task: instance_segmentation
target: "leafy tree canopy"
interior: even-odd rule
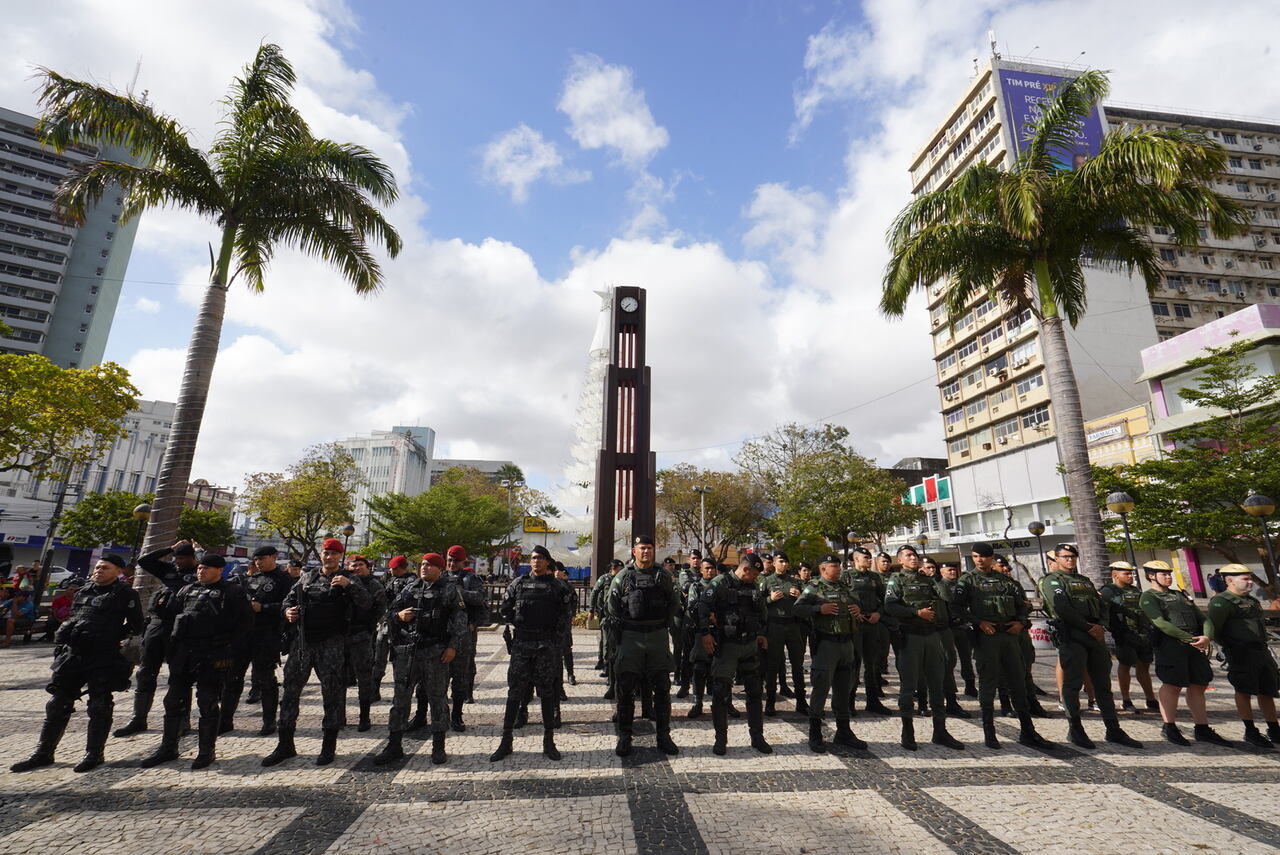
[[[730,545],[748,540],[752,532],[760,529],[772,507],[766,499],[763,486],[756,480],[742,473],[732,473],[697,468],[685,462],[656,473],[659,490],[657,498],[658,515],[668,528],[667,538],[673,537],[683,545],[697,548],[721,561],[725,560]],[[693,487],[709,487],[705,495],[706,527],[702,528],[702,497]]]
[[[304,559],[316,553],[316,544],[323,533],[334,530],[351,521],[354,510],[354,493],[362,478],[360,470],[349,451],[333,442],[309,448],[302,459],[282,473],[258,473],[248,477],[240,508],[257,521],[260,531],[276,534],[284,540],[291,553]]]

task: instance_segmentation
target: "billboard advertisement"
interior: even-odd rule
[[[1042,104],[1052,99],[1056,90],[1070,78],[1008,69],[1001,69],[998,74],[1007,123],[1016,153],[1021,154],[1025,148],[1029,127],[1040,118]],[[1067,150],[1053,152],[1054,158],[1063,169],[1074,169],[1097,152],[1105,133],[1099,113],[1096,109],[1076,128],[1074,144]]]

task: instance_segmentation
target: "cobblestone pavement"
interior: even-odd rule
[[[190,772],[195,736],[182,740],[183,760],[145,771],[136,764],[159,743],[157,730],[107,743],[108,764],[85,776],[70,771],[83,752],[85,718],[79,709],[52,767],[20,775],[0,770],[0,855],[149,855],[153,853],[439,853],[443,855],[635,853],[893,854],[902,853],[1259,853],[1280,851],[1280,753],[1201,746],[1180,750],[1161,741],[1157,715],[1123,716],[1127,732],[1147,743],[1145,751],[1103,744],[1092,752],[1065,746],[1065,720],[1039,721],[1041,732],[1062,746],[1048,754],[1018,747],[1014,720],[999,719],[1004,750],[983,748],[973,699],[961,699],[976,719],[952,722],[952,732],[967,744],[961,753],[923,744],[917,753],[899,748],[897,719],[859,714],[853,726],[869,749],[814,755],[805,747],[806,725],[787,701],[765,727],[776,753],[763,757],[749,747],[745,719],[731,720],[729,753],[715,758],[709,716],[689,721],[687,701],[675,701],[675,737],[683,752],[670,758],[655,751],[652,724],[637,721],[637,751],[625,760],[616,757],[602,681],[592,669],[596,636],[583,631],[575,644],[579,685],[571,687],[556,740],[564,756],[558,764],[543,758],[537,702],[510,758],[493,765],[486,760],[499,738],[507,658],[496,632],[481,633],[476,703],[466,707],[467,732],[449,736],[449,764],[431,765],[429,737],[406,739],[406,760],[379,768],[370,761],[384,740],[391,685],[386,682],[371,733],[343,732],[333,765],[316,768],[321,710],[317,686],[304,695],[298,734],[299,757],[267,771],[258,765],[275,740],[256,736],[258,707],[241,705],[237,731],[219,740],[219,760],[209,771]],[[31,753],[42,716],[51,647],[35,644],[0,651],[0,753],[5,766]],[[1219,674],[1211,691],[1211,720],[1227,738],[1240,738],[1225,677]],[[1051,687],[1050,656],[1042,654],[1036,680]],[[127,719],[132,696],[117,697],[116,727]],[[1100,741],[1103,723],[1089,714],[1085,727]],[[349,721],[356,722],[355,691],[350,691]],[[918,719],[917,730],[927,736],[928,720]],[[150,723],[159,727],[159,702]]]

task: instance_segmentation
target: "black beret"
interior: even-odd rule
[[[101,556],[101,560],[105,561],[119,568],[123,569],[127,566],[125,561],[120,555],[112,553],[108,553]]]
[[[702,554],[699,549],[694,549],[689,551],[690,558],[701,558]]]
[[[625,566],[624,562],[618,559],[614,559],[610,561],[610,567],[616,567],[620,568]]]
[[[740,559],[739,566],[750,566],[756,569],[763,569],[763,561],[759,555],[752,553],[744,553]]]
[[[821,559],[820,563],[825,564],[829,563],[842,564],[842,559],[839,555],[833,554],[828,554]]]
[[[764,552],[759,554],[760,558],[763,560],[772,560],[774,556],[768,552]]]
[[[224,568],[226,564],[225,558],[223,556],[207,552],[200,554],[198,561],[199,565],[216,568]]]
[[[531,556],[538,556],[544,558],[549,561],[553,561],[551,554],[545,546],[541,545],[535,545],[532,549]]]
[[[302,559],[293,558],[288,561],[288,566],[300,568],[304,566]]]
[[[976,542],[971,548],[971,553],[983,557],[993,557],[995,553],[992,545],[985,542]]]
[[[867,557],[871,557],[872,554],[867,548],[859,546],[860,547],[856,547],[851,551],[855,554],[859,554]]]
[[[278,555],[278,550],[276,547],[268,545],[264,545],[255,550],[252,557],[257,558]]]
[[[780,550],[775,552],[773,556],[775,560],[780,559],[789,562],[790,560],[786,553]]]
[[[1074,544],[1066,543],[1061,543],[1055,546],[1055,552],[1066,552],[1076,556],[1079,556],[1079,551]]]
[[[904,553],[909,553],[918,555],[918,551],[913,547],[909,545],[902,545],[897,550],[897,554],[900,555]]]
[[[650,535],[636,535],[633,541],[633,545],[648,545],[652,546],[655,545],[653,537]]]
[[[193,557],[196,555],[194,547],[189,543],[181,543],[174,548],[174,556],[184,556]]]

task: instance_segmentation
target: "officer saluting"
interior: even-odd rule
[[[167,607],[173,616],[173,628],[168,647],[169,683],[164,702],[165,710],[163,736],[159,748],[139,765],[149,768],[177,758],[181,728],[190,706],[193,685],[199,710],[199,751],[190,768],[203,770],[213,762],[220,721],[219,707],[224,687],[224,678],[233,666],[232,644],[251,630],[253,613],[243,590],[237,583],[220,578],[226,562],[222,556],[206,553],[198,559],[197,582],[183,587],[173,597]]]
[[[263,724],[259,734],[265,736],[275,733],[279,696],[279,683],[276,672],[280,662],[282,603],[294,581],[277,563],[278,550],[271,545],[257,548],[247,571],[235,578],[248,597],[253,616],[252,626],[238,647],[233,668],[227,673],[222,701],[219,734],[234,730],[234,717],[243,689],[246,672],[252,666],[252,685],[261,701]]]
[[[113,706],[112,693],[128,687],[130,668],[119,649],[122,638],[141,632],[143,618],[138,596],[130,586],[118,578],[126,563],[117,554],[106,554],[96,564],[91,575],[91,584],[80,589],[74,597],[71,616],[58,628],[55,638],[53,676],[46,689],[50,695],[37,747],[31,757],[10,766],[12,772],[22,772],[53,764],[55,750],[68,724],[76,702],[87,690],[89,719],[85,756],[75,768],[75,772],[87,772],[104,762],[104,747],[110,729]]]

